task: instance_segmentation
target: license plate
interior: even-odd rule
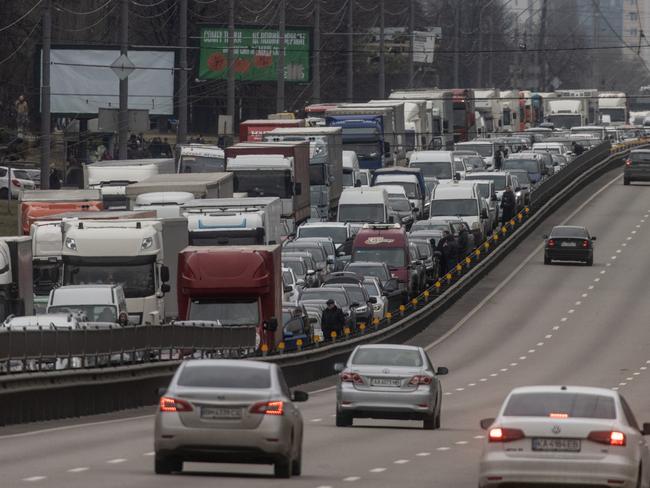
[[[576,247],[576,243],[574,242],[562,242],[561,245],[561,247]]]
[[[402,384],[400,379],[375,378],[374,378],[371,381],[371,386],[379,386],[398,387]]]
[[[532,451],[539,451],[562,452],[579,452],[581,448],[581,441],[578,439],[566,439],[544,438],[532,438]]]
[[[242,413],[241,408],[234,408],[212,407],[201,407],[201,418],[206,419],[239,419],[242,417]]]

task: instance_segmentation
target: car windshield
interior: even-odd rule
[[[282,273],[283,279],[283,283],[288,286],[290,286],[294,284],[293,277],[292,273],[289,271],[285,271]]]
[[[308,252],[312,257],[316,263],[324,264],[327,258],[326,254],[323,248],[314,246],[304,247],[297,243],[285,245],[285,249],[288,251],[299,252]]]
[[[371,159],[375,159],[380,157],[380,149],[378,141],[363,143],[365,142],[352,142],[344,141],[343,148],[344,146],[344,150],[355,151],[357,155],[358,160],[361,161]],[[375,137],[379,138],[379,134]]]
[[[484,169],[485,167],[484,161],[481,158],[477,157],[466,157],[465,159],[466,165],[471,167],[474,169]]]
[[[384,348],[360,347],[353,355],[349,362],[353,365],[397,367],[422,367],[423,361],[419,350],[396,348]]]
[[[351,271],[356,273],[362,276],[369,276],[378,278],[382,282],[390,279],[390,275],[389,270],[382,266],[376,265],[368,265],[361,262],[356,263],[350,263],[346,268],[347,271]]]
[[[480,156],[485,157],[489,157],[493,155],[493,144],[464,144],[461,146],[459,146],[459,149],[477,152]]]
[[[24,170],[20,170],[16,169],[17,170],[12,170],[13,177],[18,179],[29,180],[31,181],[31,178],[29,176],[28,172]]]
[[[605,396],[592,394],[583,394],[562,392],[562,393],[541,392],[539,393],[525,393],[515,394],[511,396],[505,409],[503,415],[508,416],[539,417],[551,417],[555,414],[562,416],[566,415],[571,418],[616,419],[615,403],[613,398]]]
[[[177,382],[179,386],[199,388],[221,388],[244,389],[268,389],[271,385],[270,369],[257,367],[213,365],[193,365],[184,367],[179,376]]]
[[[389,267],[404,267],[406,262],[406,256],[403,248],[358,248],[353,251],[352,261],[366,261],[386,263]]]
[[[427,230],[449,230],[449,224],[431,222],[426,220],[422,220],[414,223],[411,228],[411,232]]]
[[[302,261],[294,260],[286,260],[288,261],[283,260],[282,263],[285,267],[292,269],[295,275],[299,277],[304,277],[307,273],[307,269]]]
[[[360,172],[362,173],[359,173],[359,177],[360,181],[363,186],[368,186],[369,184],[368,178],[368,174],[364,172]]]
[[[306,300],[315,300],[313,299],[324,300],[333,299],[339,307],[345,307],[349,305],[348,296],[345,292],[339,288],[337,289],[326,287],[322,287],[320,288],[310,288],[302,290],[299,301]]]
[[[389,196],[389,202],[392,209],[396,211],[410,211],[411,209],[410,203],[408,199],[400,198],[390,198]]]
[[[364,289],[360,286],[352,285],[354,286],[345,286],[345,288],[352,301],[362,305],[366,303],[366,298],[364,293]]]
[[[111,305],[85,305],[60,305],[47,307],[47,313],[70,313],[79,312],[89,322],[106,322],[117,323],[117,310],[115,306]]]
[[[551,232],[551,237],[559,238],[570,237],[587,238],[588,236],[586,230],[580,227],[554,227]]]
[[[375,282],[364,282],[363,286],[366,290],[369,296],[373,297],[377,297],[381,295],[381,292]]]
[[[451,163],[447,161],[433,162],[416,161],[410,163],[409,166],[413,168],[420,168],[423,176],[429,178],[435,177],[439,179],[452,179],[452,167]]]
[[[503,163],[503,170],[514,169],[521,169],[525,170],[529,173],[539,173],[540,171],[539,163],[535,160],[527,159],[506,159]]]
[[[234,192],[238,192],[247,193],[249,197],[253,197],[276,196],[280,198],[290,198],[293,194],[292,188],[291,173],[288,171],[233,171],[233,188]]]
[[[477,184],[481,197],[488,199],[491,197],[490,192],[490,185],[487,183],[479,183]]]
[[[354,178],[354,173],[351,171],[345,171],[344,169],[342,177],[342,183],[343,187],[353,187],[355,183]]]
[[[477,216],[477,201],[474,199],[451,199],[437,200],[433,199],[431,203],[430,210],[430,216]]]
[[[399,186],[403,188],[406,194],[407,198],[418,198],[417,190],[417,186],[415,183],[403,182],[397,182],[387,181],[385,182],[379,182],[374,186],[384,186],[388,185]]]
[[[211,157],[182,155],[180,163],[180,173],[200,173],[225,172],[225,159],[222,157]]]
[[[630,160],[634,163],[650,163],[650,152],[644,153],[646,152],[632,152],[630,155]]]
[[[531,182],[527,171],[518,171],[514,172],[514,171],[510,173],[516,176],[516,177],[520,184],[521,185],[529,185]]]
[[[335,244],[343,244],[347,239],[347,228],[343,227],[315,226],[303,226],[298,228],[298,238],[319,237],[331,238]]]
[[[260,320],[258,300],[242,301],[220,301],[216,300],[199,298],[191,300],[189,309],[188,320],[211,321],[217,321],[223,326],[257,326]]]
[[[47,261],[42,262],[34,261],[33,264],[33,277],[34,295],[43,295],[47,296],[52,288],[59,283],[61,267],[60,263],[51,263]]]
[[[489,180],[494,181],[495,191],[501,191],[505,189],[506,185],[506,175],[494,175],[484,174],[482,175],[466,175],[465,179],[470,180]]]
[[[338,221],[341,222],[377,223],[382,223],[385,221],[384,210],[384,206],[380,204],[344,204],[339,206],[338,213]]]
[[[155,295],[156,291],[155,286],[155,279],[154,275],[155,263],[145,264],[126,265],[104,264],[67,264],[64,268],[64,285],[110,284],[117,284],[122,285],[126,298],[140,298]]]

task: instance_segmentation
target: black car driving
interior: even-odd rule
[[[597,240],[595,236],[591,236],[586,228],[581,226],[555,226],[549,235],[545,235],[544,264],[552,264],[553,261],[576,261],[583,262],[589,266],[593,266],[593,241]]]

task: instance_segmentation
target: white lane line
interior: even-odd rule
[[[479,440],[477,439],[483,439],[486,437],[482,435],[477,435],[472,438]]]
[[[579,306],[583,303],[580,301],[576,301],[575,304],[577,306]]]
[[[561,320],[561,322],[565,322],[569,319],[567,317],[563,317],[559,320]]]
[[[636,228],[640,228],[641,226],[642,225],[638,224],[637,223]]]
[[[377,467],[379,468],[374,468],[369,470],[369,472],[374,473],[380,473],[386,471],[387,468],[381,467]]]
[[[505,287],[544,247],[544,243],[541,243],[496,287],[485,297],[456,324],[442,336],[425,347],[427,351],[435,347],[443,342],[452,335],[468,321],[487,303]],[[593,194],[579,206],[558,225],[564,225],[574,217],[602,193],[622,177],[622,174],[611,180]]]
[[[320,486],[316,487],[318,488],[333,488],[332,486],[328,485],[322,485]]]
[[[620,381],[619,386],[625,386],[628,384],[625,382],[621,382]]]
[[[29,482],[37,482],[46,479],[46,477],[44,476],[33,476],[31,477],[23,478],[22,481]]]
[[[635,230],[631,231],[632,234],[636,234],[637,232],[638,231]]]
[[[567,313],[570,314],[572,314],[576,311],[573,309],[569,309]]]
[[[442,446],[435,449],[438,451],[447,451],[451,449],[451,448],[446,446]]]
[[[78,473],[83,472],[89,470],[89,468],[87,467],[77,467],[79,468],[74,468],[67,470],[67,472],[72,473]]]
[[[349,477],[343,478],[343,480],[341,481],[348,482],[355,482],[361,479],[361,477],[357,476],[351,476]]]
[[[118,464],[123,463],[127,461],[127,459],[123,458],[117,458],[113,459],[106,461],[106,463],[111,464]]]
[[[592,290],[596,287],[593,285],[589,285],[588,288],[588,290]]]
[[[601,269],[600,274],[605,274],[606,272],[606,270],[602,270]]]
[[[535,345],[538,347],[540,347],[544,345],[546,343],[542,342],[539,342]]]
[[[498,373],[493,373],[489,375],[492,377],[497,377],[498,375]]]
[[[416,456],[421,457],[426,457],[431,455],[431,453],[429,452],[420,452],[416,454]]]
[[[482,378],[478,381],[482,382],[486,382],[487,380],[487,378]]]
[[[592,281],[597,282],[601,281],[600,280],[600,278],[596,278]]]
[[[646,364],[650,364],[650,360],[648,360],[647,359]]]
[[[627,377],[626,379],[627,381],[631,381],[635,378],[631,377]]]
[[[501,368],[500,371],[503,372],[507,372],[508,370],[508,368]]]
[[[545,334],[545,339],[549,339],[553,337],[553,335],[551,334],[547,334],[546,336]],[[542,345],[544,344],[542,343],[541,343]]]
[[[143,456],[154,456],[156,452],[152,451],[150,452],[143,453]]]
[[[461,392],[465,390],[464,389],[463,387],[460,387],[456,388],[456,392],[457,391]]]
[[[315,418],[310,420],[312,421],[310,422],[321,422],[322,420],[322,418]]]
[[[446,396],[450,396],[454,393],[450,392],[445,392],[444,395]]]
[[[607,267],[611,267],[611,263],[605,263],[606,268]]]
[[[457,445],[464,445],[468,444],[468,441],[458,441],[454,443]]]
[[[641,368],[640,366],[640,370],[645,370],[643,371],[647,370],[647,367],[646,366],[642,366]]]
[[[406,464],[410,462],[410,460],[406,459],[397,459],[399,460],[395,460],[394,463],[395,464],[401,465],[402,464]]]
[[[520,356],[519,359],[521,360],[525,360],[528,358],[525,356]]]
[[[584,293],[580,296],[583,298],[584,298],[588,297],[588,293]]]
[[[469,382],[468,387],[472,387],[476,386],[476,383],[470,383]]]
[[[632,238],[633,237],[629,236],[625,239],[629,241],[630,240],[632,240]]]
[[[616,387],[612,387],[611,389],[616,391],[616,390],[620,389],[619,388],[615,386]]]
[[[619,254],[623,251],[621,249],[617,249],[616,252],[616,253],[620,253]]]
[[[534,353],[537,351],[534,349],[529,349],[528,352],[530,354]]]
[[[626,247],[627,247],[627,243],[623,242],[621,245],[621,246]]]
[[[611,258],[612,260],[616,260],[617,258],[617,256],[612,256]]]
[[[640,372],[635,372],[634,371],[633,376],[636,376],[640,375]]]
[[[554,326],[553,325],[552,330],[556,331],[560,329],[560,326]]]
[[[516,362],[511,362],[513,363],[509,363],[511,364],[509,365],[513,367],[518,365],[518,363]]]

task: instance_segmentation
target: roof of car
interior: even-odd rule
[[[191,359],[183,361],[183,366],[186,367],[211,366],[216,367],[225,366],[223,367],[231,366],[252,368],[259,369],[270,369],[273,363],[267,362],[246,360],[242,359],[241,360],[217,359]]]
[[[383,267],[388,266],[383,262],[361,261],[354,261],[356,262],[351,262],[346,265],[346,270],[348,267],[355,266],[366,266],[364,267],[375,266]]]
[[[376,349],[396,349],[412,351],[419,351],[422,349],[420,346],[416,346],[399,344],[364,344],[357,346],[357,349],[375,348]]]
[[[537,385],[533,386],[527,386],[515,388],[511,391],[511,394],[534,393],[560,393],[564,392],[569,393],[575,393],[588,394],[612,397],[616,397],[617,393],[611,389],[605,388],[580,386],[560,385]]]
[[[349,225],[348,223],[342,222],[308,222],[300,225],[298,228],[305,227],[348,227]]]

